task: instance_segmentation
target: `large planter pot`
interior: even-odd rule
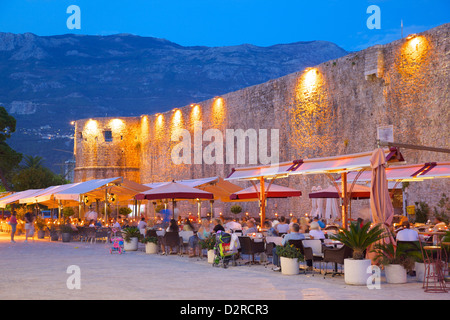
[[[62,236],[62,242],[70,242],[72,238],[72,234],[68,233],[62,233],[61,238]]]
[[[416,280],[419,282],[424,282],[425,274],[426,272],[425,263],[423,263],[415,262],[415,269],[414,269],[416,273]],[[430,273],[434,273],[434,265],[430,264],[432,265],[428,265],[428,266],[430,269]]]
[[[59,239],[59,234],[56,232],[51,232],[50,237],[52,242],[53,241],[58,241]]]
[[[285,257],[280,257],[280,259],[281,273],[285,275],[294,275],[299,274],[299,264],[298,259],[289,258]]]
[[[210,264],[214,263],[215,255],[214,250],[209,250],[207,251],[208,263],[212,263]]]
[[[346,284],[355,285],[367,285],[367,281],[371,273],[368,273],[368,269],[371,265],[371,259],[354,260],[356,259],[344,259],[344,280]]]
[[[148,254],[156,254],[158,252],[158,248],[157,244],[150,242],[145,244],[145,252]]]
[[[38,230],[37,233],[37,238],[40,239],[44,239],[45,237],[45,230]]]
[[[124,241],[124,250],[127,251],[137,251],[138,247],[138,238],[136,237],[134,237],[129,240],[131,241]]]
[[[397,264],[390,264],[385,266],[385,274],[387,283],[396,284],[406,283],[407,281],[407,273],[406,269],[402,266]]]

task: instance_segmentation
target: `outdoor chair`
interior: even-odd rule
[[[344,259],[351,258],[353,253],[353,250],[349,247],[345,245],[341,246],[343,247],[337,248],[332,248],[324,247],[323,250],[323,261],[321,262],[325,263],[325,268],[324,279],[327,274],[331,273],[333,277],[338,274],[343,274],[341,273],[343,272],[339,273],[337,269],[339,265],[344,266]],[[328,272],[328,268],[327,267],[328,263],[334,263],[334,269],[332,272]]]
[[[248,261],[244,264],[258,264],[255,260],[255,254],[265,253],[265,249],[264,242],[257,242],[253,241],[250,237],[244,236],[240,236],[238,237],[241,248],[240,249],[240,254],[243,255],[250,255],[252,259]]]
[[[161,245],[165,247],[164,248],[165,255],[168,255],[168,247],[173,248],[178,248],[178,251],[181,252],[179,231],[169,231],[164,234],[164,236],[160,237],[161,241]]]
[[[78,241],[81,241],[81,243],[84,239],[86,231],[86,227],[80,226],[77,227],[78,231]]]
[[[181,255],[187,251],[189,244],[189,238],[194,235],[194,232],[192,231],[181,231],[179,232],[180,240],[180,255]]]
[[[107,228],[101,228],[97,230],[95,236],[94,241],[97,242],[97,238],[98,239],[107,243],[109,236],[109,229]]]
[[[322,241],[318,239],[314,239],[310,240],[302,240],[302,244],[304,248],[304,256],[306,261],[309,261],[308,260],[312,262],[312,267],[314,264],[314,262],[322,262],[323,260]],[[321,269],[320,267],[320,271],[321,273]]]
[[[96,234],[96,229],[92,227],[87,227],[85,231],[85,235],[84,240],[85,242],[90,241],[91,241],[91,243],[95,240]]]

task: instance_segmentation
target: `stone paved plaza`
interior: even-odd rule
[[[333,277],[307,274],[287,276],[260,265],[244,265],[227,268],[214,268],[204,260],[175,255],[167,256],[147,254],[143,251],[127,252],[121,255],[109,253],[109,246],[103,243],[51,242],[47,239],[24,242],[24,236],[16,236],[16,243],[10,243],[8,234],[2,233],[0,237],[0,267],[2,271],[0,285],[0,299],[5,300],[38,299],[53,300],[81,299],[86,300],[110,299],[155,300],[349,300],[450,300],[450,293],[423,293],[422,284],[409,277],[407,284],[394,285],[385,283],[383,276],[380,289],[370,290],[366,287],[346,285],[342,276]],[[69,266],[78,266],[80,271],[80,288],[69,289],[66,282],[73,274],[67,272]]]

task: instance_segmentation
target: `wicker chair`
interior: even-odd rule
[[[174,247],[178,248],[178,251],[181,252],[180,239],[179,232],[177,231],[168,231],[163,236],[158,239],[160,239],[160,243],[164,248],[164,253],[168,256],[167,247],[174,248]]]
[[[240,237],[239,235],[238,240],[239,238],[240,248],[240,255],[250,255],[252,259],[244,263],[247,264],[256,264],[259,263],[255,261],[255,254],[263,253],[266,251],[265,247],[264,242],[257,242],[253,241],[250,237],[244,236]]]
[[[343,245],[342,247],[338,248],[332,248],[324,247],[323,252],[323,258],[322,262],[326,264],[325,269],[324,278],[327,274],[332,273],[333,277],[337,274],[342,274],[342,272],[338,272],[337,267],[344,264],[344,259],[351,258],[353,253],[353,250],[347,246]],[[334,263],[335,267],[333,271],[329,273],[327,267],[328,263]]]
[[[310,267],[313,267],[314,262],[322,262],[323,258],[322,241],[318,239],[313,239],[315,240],[302,240],[302,244],[304,248],[304,256],[306,261],[310,261]],[[318,272],[321,272],[321,263],[320,266],[320,271]]]

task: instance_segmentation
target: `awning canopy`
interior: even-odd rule
[[[23,198],[19,200],[19,203],[29,205],[37,203],[44,205],[50,208],[54,208],[58,207],[58,203],[54,196],[57,193],[73,187],[81,183],[72,183],[70,184],[52,186],[41,190],[35,193],[28,197]],[[64,201],[64,205],[69,206],[74,206],[78,205],[78,200],[70,200],[68,201]]]
[[[0,199],[0,208],[5,208],[9,204],[17,203],[21,200],[20,199],[28,197],[42,190],[43,189],[31,189],[27,190],[11,194],[7,196]]]
[[[422,181],[427,179],[448,178],[450,177],[450,162],[429,162],[429,163],[405,165],[397,166],[390,166],[386,168],[386,176],[388,181]],[[371,182],[371,171],[366,171],[361,173],[357,180],[359,182]],[[352,172],[348,174],[347,179],[350,182],[354,181],[358,173]]]
[[[218,177],[210,177],[206,178],[183,180],[177,180],[174,182],[209,192],[213,194],[215,200],[220,200],[225,202],[230,201],[230,195],[243,189],[243,188],[223,179],[224,178]],[[160,183],[155,183],[143,184],[153,189],[170,183],[172,182],[158,182]]]
[[[271,184],[270,187],[265,183],[264,187],[266,195],[266,198],[281,198],[294,197],[298,197],[302,195],[301,191],[279,185]],[[232,200],[255,199],[259,199],[259,194],[261,191],[261,184],[256,184],[240,191],[235,193],[231,194],[230,199]]]
[[[114,178],[92,180],[83,182],[61,191],[54,193],[54,198],[58,200],[65,200],[80,201],[81,196],[89,197],[93,201],[96,199],[104,200],[107,194],[117,202],[132,200],[136,194],[149,190],[150,187],[125,179],[122,177],[116,177]]]
[[[361,153],[344,155],[329,157],[297,160],[275,164],[261,166],[233,168],[231,174],[224,180],[256,180],[262,177],[268,179],[287,177],[288,175],[305,174],[339,173],[357,171],[370,168],[370,160],[372,152]],[[386,161],[392,162],[395,161],[404,161],[400,152],[395,148],[383,149],[386,156]]]
[[[341,198],[342,196],[342,187],[341,185],[338,186],[339,190],[339,193],[335,186],[331,186],[327,188],[314,192],[309,193],[309,198],[315,199],[320,198]],[[354,199],[369,199],[370,197],[370,188],[366,186],[355,184],[351,192],[351,198]]]

